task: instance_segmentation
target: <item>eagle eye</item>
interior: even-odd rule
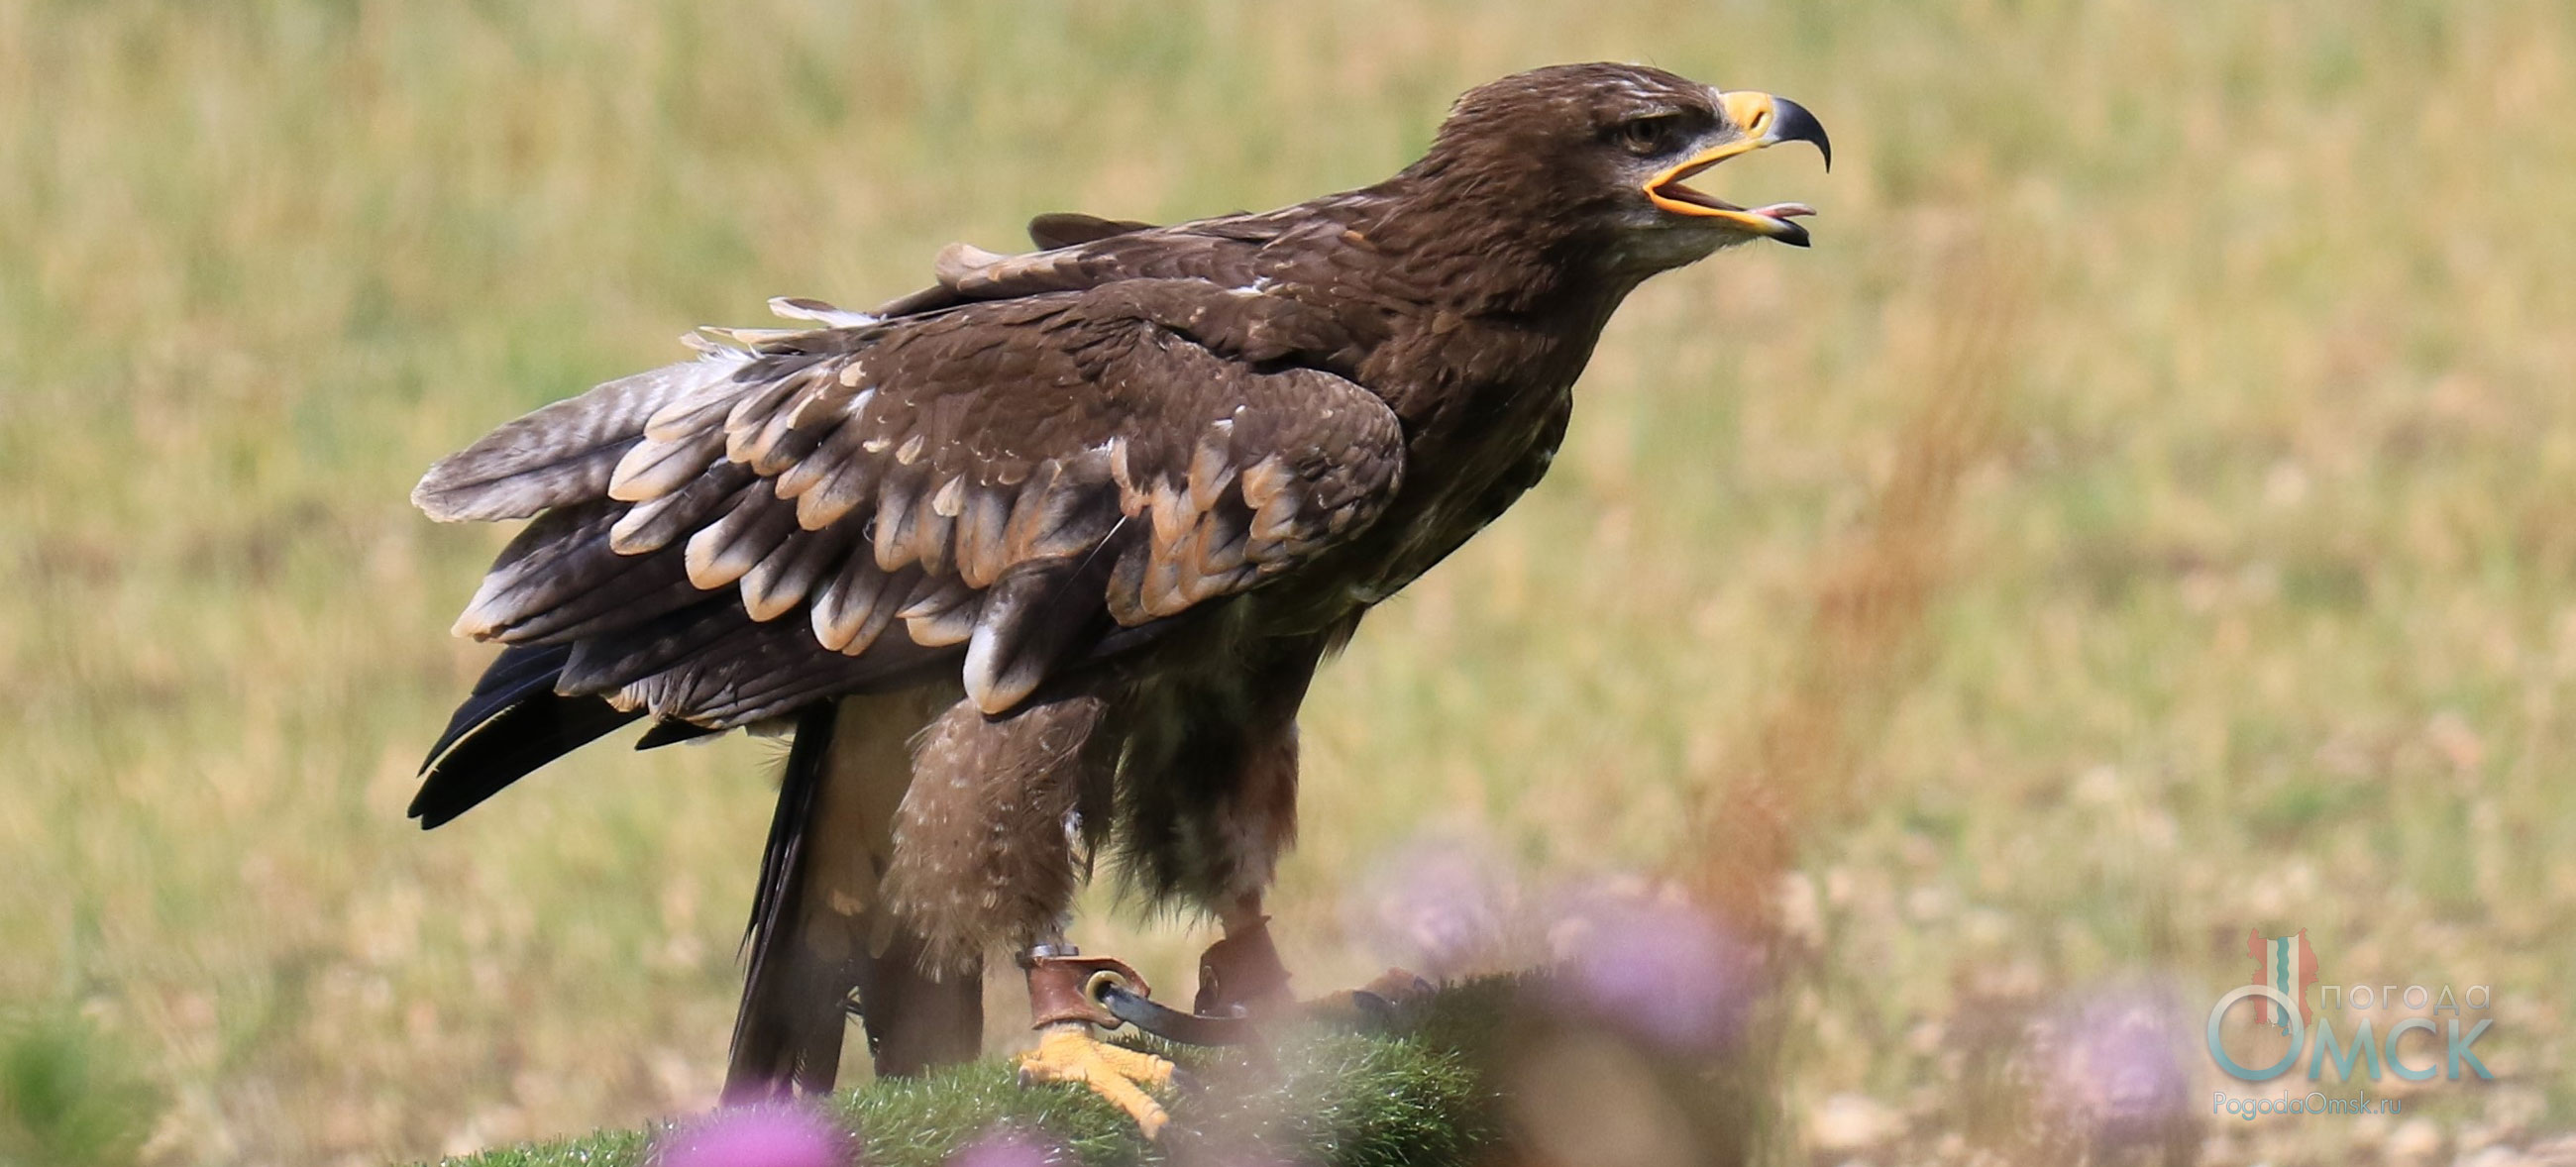
[[[1616,124],[1612,134],[1614,141],[1624,149],[1641,156],[1653,156],[1670,152],[1678,147],[1684,134],[1684,119],[1680,114],[1665,113],[1631,118]]]

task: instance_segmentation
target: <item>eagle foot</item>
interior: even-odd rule
[[[1169,1085],[1176,1067],[1167,1059],[1100,1041],[1087,1021],[1059,1021],[1042,1026],[1038,1046],[1019,1057],[1019,1077],[1023,1086],[1044,1082],[1080,1083],[1129,1114],[1148,1140],[1156,1139],[1168,1120],[1168,1113],[1144,1088]]]

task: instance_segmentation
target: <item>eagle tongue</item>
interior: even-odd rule
[[[1794,202],[1782,202],[1751,209],[1750,213],[1757,214],[1776,219],[1785,219],[1817,215],[1817,211],[1810,205]]]

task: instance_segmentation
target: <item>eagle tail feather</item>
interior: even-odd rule
[[[921,941],[873,895],[876,864],[868,853],[890,832],[890,810],[910,776],[906,726],[877,720],[879,710],[905,722],[908,699],[862,699],[846,719],[840,702],[817,703],[798,714],[745,940],[750,965],[734,1033],[723,1099],[729,1105],[827,1091],[835,1084],[852,995],[856,994],[878,1075],[902,1075],[972,1058],[981,1048],[981,968],[924,972]]]
[[[848,986],[823,962],[798,959],[801,946],[788,935],[797,919],[790,907],[802,882],[798,870],[810,821],[829,767],[836,709],[825,702],[799,712],[766,845],[744,943],[750,958],[743,999],[733,1034],[723,1098],[727,1106],[788,1095],[798,1088],[827,1091],[835,1080],[845,1027],[844,1012]]]

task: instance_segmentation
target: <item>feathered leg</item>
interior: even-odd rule
[[[1073,695],[1036,702],[1002,718],[988,718],[969,702],[959,702],[926,730],[915,756],[916,779],[902,806],[888,890],[905,917],[920,922],[932,963],[955,961],[1000,945],[1027,953],[1037,1047],[1020,1060],[1023,1082],[1078,1082],[1126,1110],[1150,1138],[1167,1119],[1146,1089],[1169,1082],[1169,1062],[1101,1042],[1097,1028],[1117,1023],[1083,994],[1092,966],[1116,964],[1072,957],[1059,932],[1076,888],[1075,838],[1105,798],[1117,743],[1099,734],[1106,703],[1091,695]]]
[[[1121,849],[1129,873],[1151,897],[1194,904],[1217,918],[1225,934],[1203,954],[1195,1008],[1202,1013],[1270,1014],[1289,1003],[1288,973],[1270,936],[1262,900],[1295,836],[1299,751],[1295,713],[1321,648],[1284,653],[1264,671],[1243,673],[1238,684],[1201,686],[1169,695],[1154,719],[1141,719],[1129,772],[1122,777]]]
[[[1284,853],[1295,842],[1299,749],[1295,717],[1309,678],[1331,638],[1283,644],[1275,656],[1237,675],[1238,683],[1199,685],[1165,694],[1154,719],[1142,719],[1122,787],[1121,847],[1133,874],[1151,896],[1194,902],[1219,920],[1224,935],[1202,954],[1194,1009],[1208,1015],[1275,1016],[1295,1006],[1289,973],[1270,932],[1262,903]],[[1412,974],[1391,970],[1364,990],[1331,994],[1314,1003],[1329,1012],[1344,1012],[1359,998],[1401,999],[1428,990]]]
[[[1205,1014],[1273,1015],[1291,1005],[1290,976],[1269,931],[1262,903],[1281,856],[1294,839],[1298,741],[1293,721],[1246,727],[1242,766],[1221,797],[1199,809],[1198,826],[1183,833],[1202,842],[1182,853],[1195,863],[1184,882],[1219,921],[1224,935],[1202,953],[1195,1010]]]

